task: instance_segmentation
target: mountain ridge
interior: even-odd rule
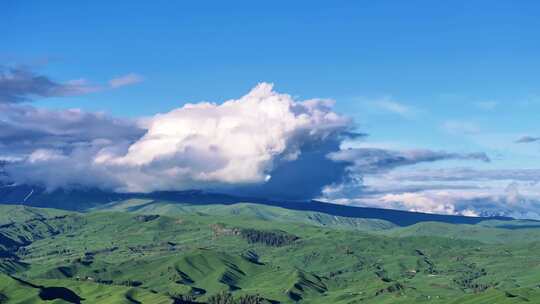
[[[26,185],[5,185],[0,188],[0,203],[11,204],[22,204],[35,207],[53,208],[76,211],[84,211],[108,203],[140,198],[158,201],[164,201],[182,204],[194,204],[199,205],[218,204],[229,205],[246,202],[263,205],[279,207],[291,210],[318,212],[341,217],[376,219],[386,220],[399,226],[409,226],[417,223],[429,221],[457,224],[475,224],[488,219],[492,219],[504,221],[512,220],[514,218],[502,216],[482,217],[473,217],[458,215],[435,214],[388,209],[342,205],[314,200],[306,201],[285,201],[260,198],[235,196],[229,194],[215,193],[198,190],[176,191],[165,191],[146,193],[118,193],[105,191],[97,189],[73,189],[69,190],[59,189],[52,191],[48,191],[44,188]]]

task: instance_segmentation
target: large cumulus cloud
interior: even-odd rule
[[[221,104],[205,103],[189,104],[165,114],[158,115],[149,121],[147,133],[130,147],[125,155],[116,155],[107,151],[98,153],[93,161],[96,165],[128,168],[137,172],[138,178],[129,180],[124,190],[131,191],[149,191],[159,189],[178,189],[200,187],[225,187],[229,185],[255,184],[267,182],[272,178],[272,169],[281,163],[297,161],[306,147],[334,140],[350,129],[351,125],[350,120],[331,111],[331,102],[324,100],[295,101],[290,95],[273,92],[271,84],[261,83],[240,99],[227,101]]]
[[[342,139],[352,134],[352,124],[351,120],[332,111],[332,101],[318,99],[302,101],[294,100],[290,95],[274,92],[271,84],[261,83],[240,99],[227,101],[221,104],[207,103],[189,104],[164,114],[160,114],[145,121],[145,133],[135,141],[139,130],[134,126],[93,114],[78,112],[56,112],[56,123],[39,121],[40,117],[52,114],[31,108],[24,111],[34,114],[31,121],[37,125],[47,126],[46,132],[32,129],[32,123],[23,123],[25,130],[16,130],[11,133],[28,131],[27,138],[35,138],[30,146],[37,148],[22,159],[5,168],[11,179],[20,183],[39,183],[51,188],[66,184],[75,185],[107,186],[117,191],[144,192],[159,190],[210,189],[229,189],[233,187],[250,194],[250,186],[257,186],[260,192],[285,186],[279,182],[289,177],[289,173],[303,166],[306,170],[310,167],[321,177],[326,168],[336,171],[328,177],[305,186],[312,188],[298,191],[305,195],[323,187],[321,183],[332,182],[343,175],[344,165],[332,166],[333,162],[325,156],[329,153],[337,150]],[[65,144],[74,141],[86,144],[71,145],[70,149],[54,147],[55,139]],[[13,122],[21,119],[16,110],[9,113],[12,129],[19,124]],[[89,120],[95,120],[90,122],[84,136],[76,132],[78,126]],[[315,171],[312,166],[318,162],[322,165]],[[10,140],[9,134],[4,134],[4,143]],[[272,174],[278,175],[277,181]],[[269,186],[261,188],[264,183]],[[69,119],[58,119],[65,116]],[[305,164],[308,158],[310,165]]]
[[[78,110],[47,110],[20,103],[31,96],[48,94],[32,89],[13,91],[10,85],[0,106],[0,182],[40,185],[50,189],[73,187],[93,187],[120,192],[148,192],[152,191],[202,189],[248,196],[290,200],[320,198],[339,203],[451,214],[483,215],[500,213],[527,216],[537,205],[529,190],[537,185],[507,187],[513,179],[523,183],[539,180],[537,171],[479,171],[457,170],[421,171],[416,165],[450,160],[461,161],[491,162],[486,154],[423,150],[392,150],[376,148],[361,148],[343,149],[347,141],[356,141],[365,134],[357,133],[352,120],[333,111],[333,101],[320,99],[302,100],[274,91],[271,84],[260,83],[243,97],[221,103],[204,102],[185,105],[169,112],[136,121],[115,118],[103,113],[91,113]],[[504,192],[493,193],[493,181],[501,181],[497,186]],[[490,186],[476,183],[475,176],[481,181],[487,180]]]

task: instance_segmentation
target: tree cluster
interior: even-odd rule
[[[265,245],[270,246],[278,247],[288,245],[299,239],[297,236],[283,231],[270,231],[251,229],[242,229],[239,234],[250,243],[260,243]]]

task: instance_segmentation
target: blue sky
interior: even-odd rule
[[[103,90],[78,96],[45,98],[32,103],[37,108],[58,109],[79,108],[85,111],[104,111],[116,117],[136,118],[169,111],[189,102],[211,101],[220,102],[242,96],[259,82],[274,82],[276,91],[288,93],[300,99],[329,98],[336,101],[335,111],[353,117],[359,131],[369,134],[369,138],[350,144],[355,147],[444,150],[463,153],[484,152],[493,160],[489,163],[466,161],[418,165],[430,168],[460,166],[471,166],[478,169],[535,169],[540,159],[539,144],[514,144],[520,136],[538,136],[538,114],[540,110],[540,92],[538,72],[540,68],[540,3],[533,1],[277,1],[270,3],[255,3],[251,1],[139,1],[93,1],[85,3],[70,1],[7,1],[0,3],[0,38],[0,62],[9,66],[24,64],[58,82],[83,78],[91,84],[103,85],[113,78],[132,73],[139,75],[143,81],[130,86]]]
[[[38,2],[3,1],[2,56],[11,61],[27,63],[46,59],[50,63],[42,69],[56,79],[86,78],[97,83],[121,74],[133,72],[143,75],[147,81],[137,87],[67,100],[48,100],[42,104],[49,107],[78,107],[91,110],[104,110],[120,116],[139,116],[169,110],[187,101],[224,100],[238,96],[260,81],[273,82],[282,91],[305,97],[327,97],[336,99],[340,110],[353,113],[372,128],[373,137],[401,130],[400,137],[412,132],[425,143],[433,143],[435,135],[426,132],[424,124],[415,124],[390,117],[379,117],[388,123],[372,126],[363,115],[358,99],[374,99],[390,96],[393,100],[431,112],[421,119],[432,124],[444,119],[477,120],[491,130],[525,132],[534,120],[530,108],[516,107],[517,103],[540,99],[537,72],[540,68],[538,30],[540,5],[534,1],[466,1],[447,3],[428,1],[366,1],[276,2],[271,5],[254,5],[249,2],[198,1],[198,5],[155,1],[135,5],[125,2],[94,1],[87,5],[70,1]],[[483,102],[497,102],[504,111],[483,112],[473,104]],[[509,111],[520,119],[501,125]]]

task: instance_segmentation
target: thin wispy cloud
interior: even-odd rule
[[[517,143],[527,143],[538,142],[540,141],[540,137],[534,136],[527,136],[527,135],[519,138],[514,142]]]
[[[415,116],[418,112],[415,108],[393,100],[389,98],[384,98],[373,102],[376,107],[387,112],[398,115],[405,118],[411,118]]]
[[[395,100],[390,97],[384,97],[379,99],[373,100],[366,100],[365,104],[373,109],[377,110],[377,111],[399,116],[406,119],[412,119],[416,117],[421,111],[415,107],[406,104]]]
[[[416,182],[428,182],[432,181],[439,182],[456,182],[473,181],[476,183],[480,181],[506,180],[510,180],[526,182],[529,181],[534,184],[540,181],[540,169],[488,169],[460,168],[441,168],[439,169],[420,169],[401,172],[392,172],[386,175],[386,178],[395,181],[396,183],[401,180],[404,180]]]
[[[125,86],[136,84],[141,82],[145,80],[144,79],[141,75],[133,73],[130,73],[125,75],[114,78],[109,81],[109,86],[112,88],[119,88]]]
[[[352,165],[348,168],[362,174],[369,173],[378,173],[391,170],[398,167],[409,166],[416,164],[434,162],[448,160],[473,160],[485,162],[491,162],[490,158],[484,153],[451,153],[443,151],[419,150],[405,150],[401,151],[370,148],[350,148],[352,149],[343,150],[329,154],[329,158],[335,161],[349,162]]]
[[[63,97],[81,95],[95,92],[101,90],[100,86],[91,84],[85,79],[79,79],[62,82],[55,81],[46,76],[38,74],[23,67],[8,68],[0,69],[0,103],[9,104],[26,102],[30,102],[35,99],[53,97]]]
[[[111,79],[107,84],[95,84],[84,78],[74,79],[62,82],[54,80],[47,76],[35,72],[25,67],[12,67],[4,68],[0,67],[0,104],[10,104],[30,102],[44,98],[59,97],[68,97],[84,95],[98,92],[110,89],[114,89],[142,82],[144,79],[141,75],[132,73]]]

